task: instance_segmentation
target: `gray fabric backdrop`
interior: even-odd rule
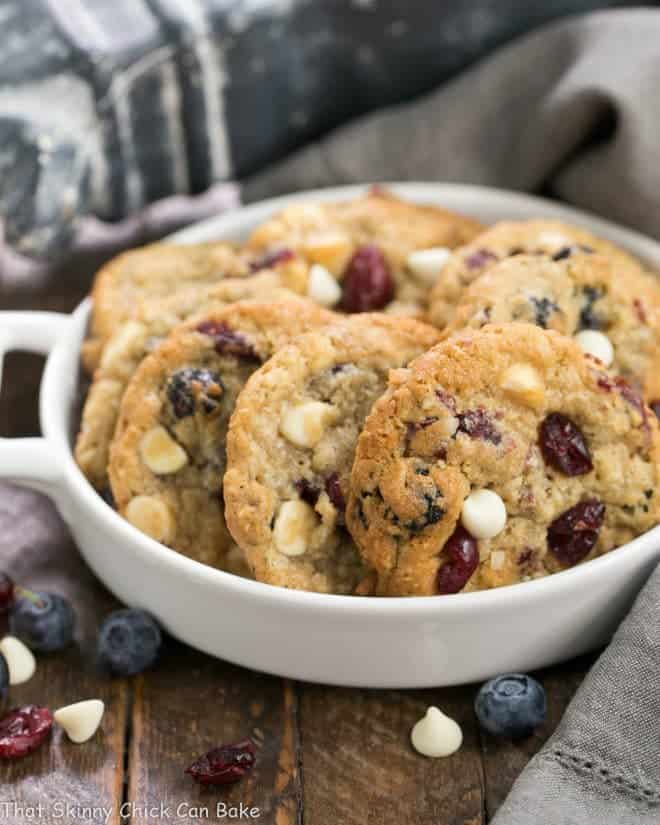
[[[90,237],[118,244],[139,238],[145,224],[109,228],[79,220],[89,214],[112,222],[140,212],[146,205],[175,193],[200,193],[219,181],[249,176],[292,151],[360,114],[428,92],[510,38],[562,15],[599,7],[632,5],[631,1],[583,0],[233,0],[0,0],[0,214],[4,214],[6,242],[26,253],[45,257]],[[564,134],[564,123],[541,117],[546,96],[549,114],[562,102],[551,96],[555,85],[582,60],[582,51],[593,46],[581,34],[529,45],[491,69],[496,77],[458,86],[443,98],[446,116],[407,124],[416,139],[407,149],[417,155],[404,167],[398,160],[399,145],[383,133],[377,148],[372,135],[352,160],[345,158],[337,170],[339,174],[386,177],[421,176],[495,180],[528,189],[549,178],[548,162],[563,161],[559,150],[593,138],[592,130],[614,112],[611,90],[596,84],[571,96],[570,135]],[[525,145],[525,174],[502,175],[502,157],[493,157],[493,143],[510,145],[523,137],[517,131],[530,120],[537,124],[535,136],[546,144],[548,128],[561,132],[557,150],[548,161],[532,161],[536,147]],[[218,208],[226,202],[215,192],[199,207],[180,201],[145,220],[153,232]],[[622,76],[634,52],[612,39],[607,46]],[[364,167],[365,151],[378,150],[381,163]],[[392,124],[387,118],[375,121],[375,129]],[[277,180],[278,186],[290,187],[285,175]],[[457,141],[468,138],[469,154]]]

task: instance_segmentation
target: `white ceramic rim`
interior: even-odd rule
[[[545,578],[490,590],[444,596],[371,598],[313,593],[282,588],[238,577],[190,559],[144,535],[104,502],[82,474],[74,460],[67,425],[67,411],[56,405],[55,399],[61,395],[62,363],[67,360],[68,346],[80,337],[91,308],[90,300],[86,298],[75,311],[47,361],[43,376],[39,406],[43,434],[48,443],[56,447],[63,462],[55,488],[63,480],[74,505],[80,504],[115,533],[119,540],[130,543],[139,555],[151,561],[159,560],[174,567],[183,579],[196,579],[234,590],[248,599],[329,613],[346,612],[380,621],[394,621],[399,617],[414,615],[417,619],[444,614],[449,619],[468,610],[490,613],[502,605],[523,608],[539,600],[575,594],[603,577],[625,572],[629,554],[635,551],[653,557],[653,540],[660,544],[660,526],[601,557]],[[635,232],[541,198],[490,188],[450,184],[408,183],[381,184],[403,197],[415,202],[441,204],[447,208],[481,217],[484,221],[536,215],[555,218],[580,225],[626,248],[660,270],[660,244]],[[175,243],[192,243],[221,238],[235,239],[244,235],[247,228],[288,204],[300,200],[330,201],[351,198],[365,191],[368,184],[311,191],[272,199],[197,224],[169,237]]]

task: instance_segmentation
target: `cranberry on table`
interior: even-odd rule
[[[457,593],[463,588],[478,566],[479,558],[477,543],[474,537],[459,525],[444,546],[442,553],[447,560],[438,570],[436,581],[437,592],[442,595]]]
[[[587,445],[583,434],[576,424],[568,417],[560,413],[551,413],[542,422],[539,429],[539,441],[542,454],[545,462],[555,469],[568,476],[576,476],[586,474],[592,470],[593,466]]]
[[[185,772],[197,782],[203,785],[224,785],[236,783],[252,770],[256,762],[256,750],[253,742],[248,738],[237,743],[223,745],[210,751],[195,761]]]
[[[605,504],[595,499],[590,499],[578,503],[566,511],[552,522],[548,528],[547,535],[548,546],[560,563],[566,566],[573,566],[587,556],[598,540],[599,531],[603,523],[605,515]]]
[[[343,291],[341,305],[341,309],[349,313],[355,313],[373,311],[384,308],[394,297],[394,285],[387,262],[381,250],[376,245],[366,245],[357,249],[346,268],[343,280]]]
[[[13,581],[10,576],[5,573],[0,573],[0,614],[7,612],[13,604],[15,596],[15,586]]]
[[[51,712],[47,708],[31,705],[14,709],[0,721],[0,758],[7,759],[15,759],[24,757],[38,748],[48,736],[52,728],[53,720]]]

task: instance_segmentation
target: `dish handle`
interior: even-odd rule
[[[55,488],[62,477],[62,466],[53,446],[43,437],[0,438],[0,479],[31,488],[52,496]],[[5,354],[12,351],[25,351],[45,355],[50,353],[61,336],[70,318],[66,314],[46,312],[35,312],[5,311],[0,313],[0,390],[2,382],[2,367]]]

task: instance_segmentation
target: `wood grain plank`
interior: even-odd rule
[[[486,807],[488,819],[492,818],[508,794],[513,784],[529,761],[543,745],[559,723],[567,706],[595,659],[595,655],[589,655],[572,661],[534,674],[546,690],[548,710],[545,724],[530,737],[518,742],[494,738],[485,732],[481,732],[481,744],[483,755],[486,796]]]
[[[483,794],[481,757],[477,731],[469,700],[464,689],[443,689],[424,691],[374,691],[342,689],[308,685],[301,688],[300,713],[305,822],[314,825],[337,822],[346,825],[405,823],[409,825],[478,825],[483,822]],[[464,745],[458,753],[447,759],[427,759],[415,753],[409,743],[410,730],[430,704],[435,704],[460,724],[464,733]]]
[[[38,672],[29,683],[11,689],[7,707],[36,702],[54,709],[85,698],[101,698],[107,707],[102,733],[83,746],[72,745],[59,731],[34,754],[16,763],[0,762],[0,821],[5,825],[49,825],[75,820],[66,814],[66,805],[94,808],[86,822],[117,824],[123,783],[124,740],[127,721],[128,691],[126,684],[109,680],[95,671],[94,654],[96,628],[100,617],[115,607],[115,601],[96,581],[81,559],[54,507],[43,497],[34,492],[0,484],[0,567],[26,586],[60,593],[71,599],[77,614],[76,643],[63,653],[38,657]],[[34,415],[36,392],[41,365],[37,359],[21,357],[11,361],[5,373],[6,385],[14,390],[0,399],[0,417],[4,436],[31,435],[37,430]],[[0,634],[7,632],[3,619]],[[112,810],[108,817],[102,808]]]
[[[155,676],[147,675],[137,681],[133,714],[128,801],[135,805],[131,825],[146,825],[154,820],[149,814],[163,805],[176,823],[216,822],[220,818],[217,804],[258,809],[259,822],[277,825],[293,825],[299,821],[302,797],[299,764],[296,696],[290,683],[242,669],[197,653],[171,641],[172,650],[161,663]],[[199,788],[183,771],[198,756],[223,743],[237,741],[251,735],[260,745],[255,771],[234,787],[210,789]]]

